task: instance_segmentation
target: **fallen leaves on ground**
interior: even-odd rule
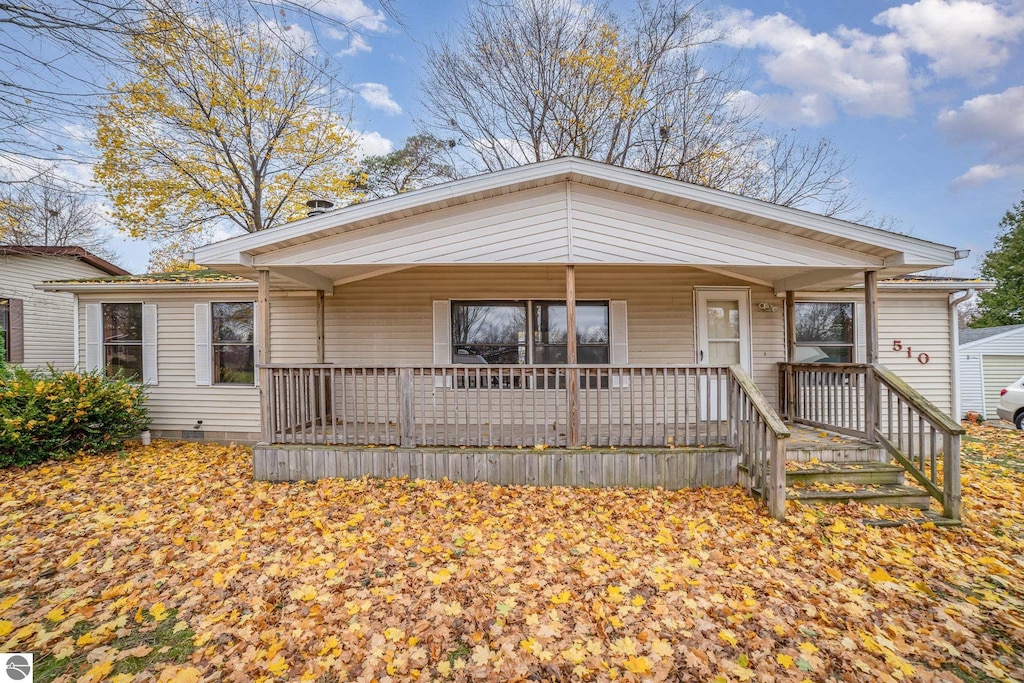
[[[963,464],[965,523],[964,529],[872,528],[861,525],[865,510],[852,505],[814,508],[790,504],[785,524],[774,521],[738,488],[682,491],[537,488],[371,479],[278,485],[251,481],[250,454],[245,448],[160,443],[113,455],[0,472],[0,651],[36,651],[38,680],[101,681],[395,680],[575,679],[586,680],[959,680],[1020,680],[1024,675],[1024,442],[1020,433],[971,426]]]

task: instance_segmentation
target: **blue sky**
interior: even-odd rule
[[[1024,0],[922,0],[900,3],[878,1],[765,0],[704,5],[728,31],[730,48],[740,50],[750,77],[741,98],[760,107],[774,124],[795,130],[810,141],[825,135],[854,160],[849,176],[867,210],[894,219],[898,230],[973,251],[971,258],[957,269],[957,274],[970,275],[981,255],[992,246],[1000,218],[1024,193]],[[317,31],[322,49],[330,53],[357,93],[353,107],[354,127],[363,135],[365,150],[376,154],[398,146],[415,131],[422,114],[417,99],[420,55],[439,33],[456,30],[469,0],[395,0],[402,24],[382,14],[373,0],[306,0],[319,11],[348,21],[359,33],[348,36],[321,26]],[[126,245],[121,249],[127,266],[136,271],[145,267],[145,245]],[[619,0],[612,5],[621,14],[628,14],[631,3]]]

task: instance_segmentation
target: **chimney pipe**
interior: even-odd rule
[[[311,217],[322,214],[333,209],[334,205],[331,201],[323,199],[311,199],[305,202],[305,203],[309,210],[306,217]]]

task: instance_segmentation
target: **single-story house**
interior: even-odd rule
[[[42,291],[33,287],[37,283],[48,280],[126,275],[127,271],[79,247],[0,245],[0,335],[5,339],[5,361],[32,367],[41,367],[50,364],[61,370],[72,370],[76,364],[75,356],[78,308],[74,296],[64,292]]]
[[[790,434],[781,419],[869,439],[914,460],[940,493],[944,486],[935,458],[958,457],[955,382],[956,293],[971,288],[962,281],[913,278],[917,272],[952,265],[960,255],[956,248],[614,166],[573,158],[562,158],[477,176],[322,213],[264,232],[237,237],[197,249],[194,260],[212,270],[179,275],[88,279],[43,285],[44,289],[75,293],[79,302],[79,361],[85,368],[128,368],[147,382],[155,435],[255,441],[254,470],[258,479],[394,474],[518,483],[689,485],[736,483],[747,472],[780,466],[779,447]],[[645,451],[629,462],[616,452],[627,447]],[[680,449],[710,448],[691,458]]]
[[[963,411],[977,411],[987,419],[997,419],[996,410],[999,403],[1001,390],[1024,375],[1024,324],[960,330],[959,349],[959,381]]]

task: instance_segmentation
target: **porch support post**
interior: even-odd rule
[[[787,366],[784,374],[785,380],[785,389],[783,413],[787,419],[792,420],[796,398],[796,389],[792,364],[796,362],[797,347],[796,338],[795,292],[789,289],[786,293],[785,308],[787,354]]]
[[[869,365],[878,363],[879,357],[878,332],[877,293],[877,271],[865,271],[864,275],[865,293],[865,329],[866,351],[866,361]]]
[[[580,429],[580,375],[577,365],[578,361],[576,333],[576,293],[575,266],[569,263],[566,267],[567,362],[568,366],[566,381],[568,412],[567,439],[568,448],[574,448],[579,446]]]
[[[868,367],[865,377],[865,426],[867,440],[874,441],[876,437],[876,431],[880,416],[879,389],[874,367],[879,360],[878,323],[877,300],[877,271],[865,271],[864,275],[865,305],[865,326],[866,360]]]
[[[948,434],[944,437],[943,484],[943,515],[948,518],[959,521],[961,517],[961,464],[960,460],[961,440],[960,434]]]
[[[316,353],[317,357],[316,362],[319,364],[325,364],[325,336],[324,332],[325,316],[325,294],[324,290],[317,290],[316,295],[316,330],[317,340]]]
[[[269,299],[270,283],[270,270],[259,270],[258,274],[257,309],[258,313],[257,328],[257,363],[262,366],[271,363],[270,344],[270,303]],[[273,437],[270,427],[270,421],[271,369],[260,366],[259,370],[260,378],[260,402],[262,438],[264,442],[271,442]]]

